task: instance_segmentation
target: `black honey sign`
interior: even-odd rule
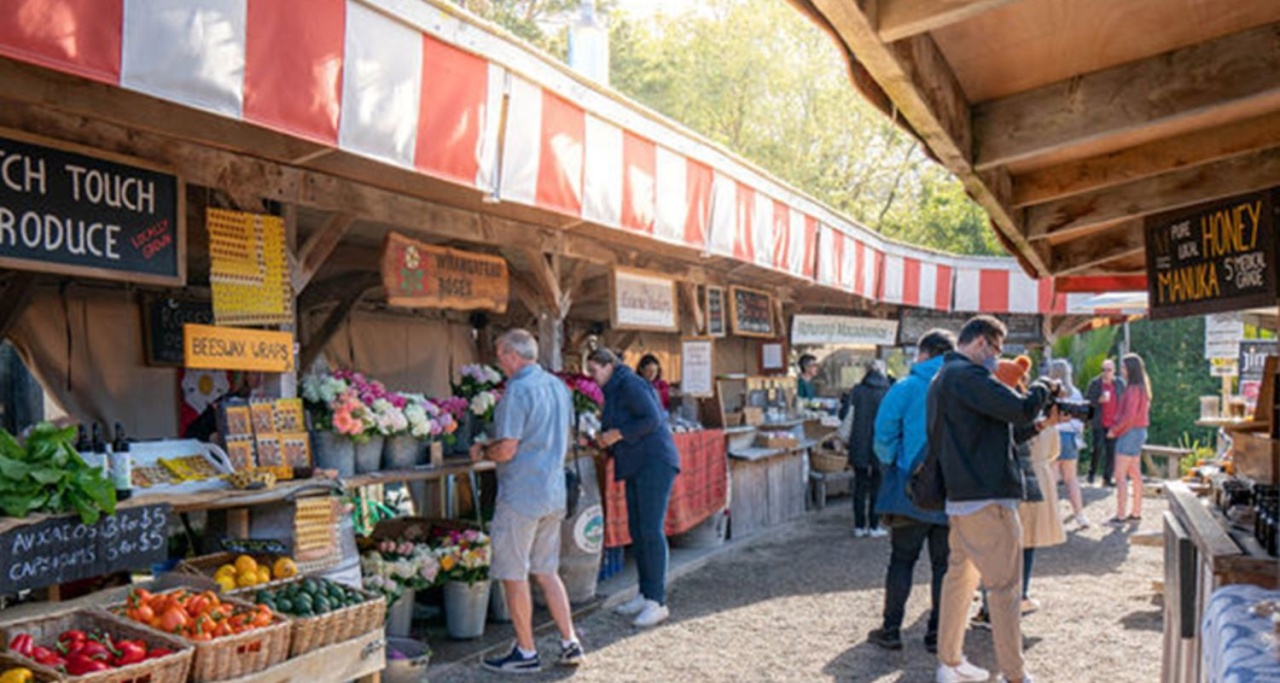
[[[1149,305],[1149,315],[1153,320],[1274,305],[1276,298],[1275,248],[1276,202],[1271,190],[1213,202],[1152,217],[1146,221],[1145,232]]]

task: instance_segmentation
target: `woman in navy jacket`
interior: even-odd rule
[[[616,479],[625,483],[628,522],[639,575],[639,592],[636,597],[618,608],[619,614],[636,615],[635,626],[646,627],[656,625],[667,618],[668,610],[665,604],[665,587],[669,553],[665,531],[665,517],[674,479],[679,470],[679,457],[663,410],[652,386],[625,365],[608,349],[598,349],[588,357],[587,370],[603,390],[605,399],[602,418],[603,433],[599,437],[600,445],[610,450],[614,459]]]

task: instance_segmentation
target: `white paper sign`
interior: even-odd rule
[[[628,329],[678,331],[676,289],[674,280],[623,269],[615,269],[613,276],[613,311],[612,326],[616,329]]]
[[[713,379],[713,342],[709,340],[682,340],[681,349],[681,380],[680,387],[682,396],[709,397],[714,396]]]
[[[766,343],[762,345],[761,371],[777,371],[785,368],[783,357],[784,346],[780,343]]]
[[[1239,354],[1239,344],[1244,336],[1244,325],[1243,320],[1238,314],[1213,314],[1205,316],[1205,358],[1209,360],[1216,359],[1237,359]]]
[[[897,341],[898,322],[894,320],[886,320],[848,316],[810,315],[795,315],[793,321],[791,345],[895,346]]]

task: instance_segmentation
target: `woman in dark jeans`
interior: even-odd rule
[[[608,349],[599,349],[590,354],[587,363],[588,372],[602,388],[605,399],[599,444],[610,450],[615,462],[615,478],[625,484],[629,528],[639,576],[639,594],[617,609],[620,614],[637,616],[633,624],[642,627],[653,626],[667,619],[668,609],[665,603],[665,587],[669,553],[665,531],[665,517],[674,479],[679,470],[679,457],[663,410],[651,385],[625,365]]]

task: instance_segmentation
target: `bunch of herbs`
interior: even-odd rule
[[[114,514],[116,502],[114,487],[99,468],[90,467],[72,447],[77,434],[75,427],[60,429],[46,421],[33,428],[23,443],[6,431],[0,428],[0,512],[7,516],[22,518],[34,513],[43,512],[56,514],[75,511],[84,524],[95,524],[103,513]]]

